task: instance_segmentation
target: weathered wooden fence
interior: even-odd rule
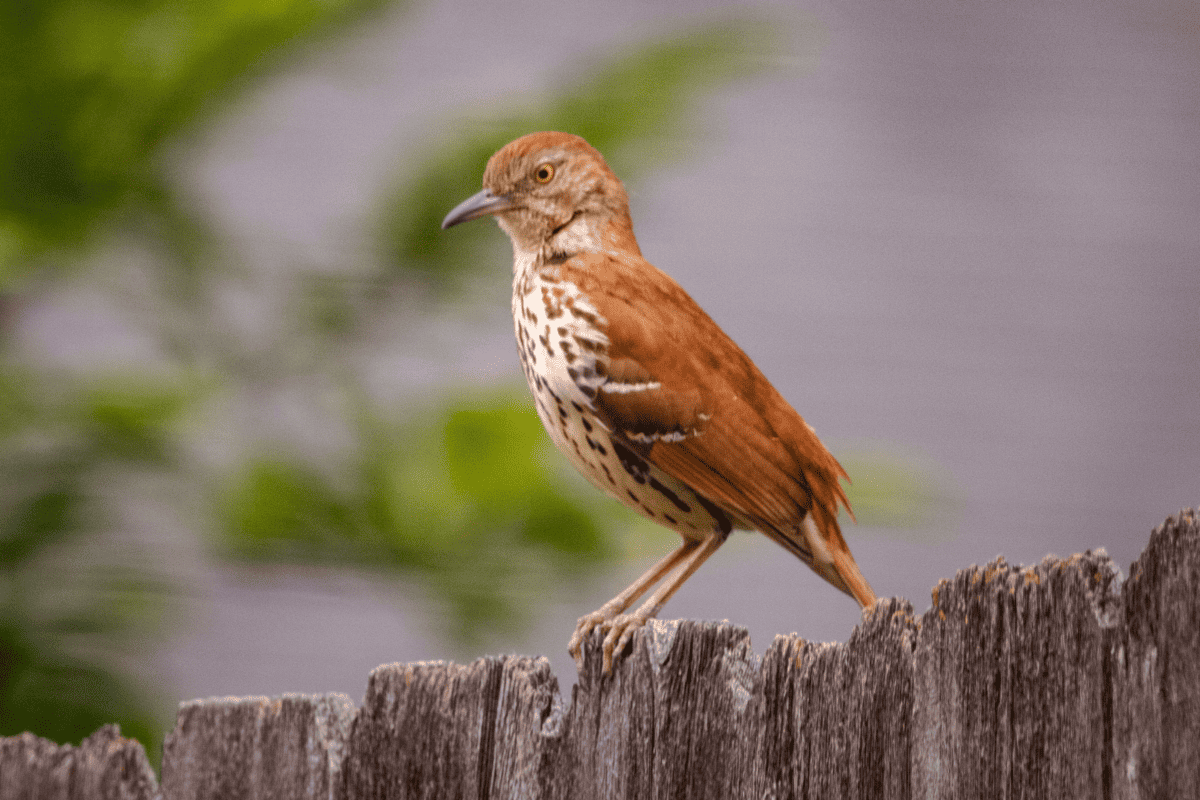
[[[1157,528],[1125,583],[1102,550],[1019,569],[1001,561],[963,571],[934,589],[934,606],[918,619],[902,600],[881,601],[844,644],[817,644],[779,636],[761,660],[751,651],[746,631],[726,624],[660,621],[638,636],[611,678],[601,678],[594,644],[569,704],[563,701],[546,659],[510,656],[481,659],[469,665],[426,663],[385,665],[372,672],[361,710],[343,695],[201,700],[184,703],[165,744],[160,787],[140,745],[107,726],[76,747],[56,745],[28,734],[0,740],[0,798],[572,798],[1200,798],[1200,528],[1195,511],[1186,511]]]

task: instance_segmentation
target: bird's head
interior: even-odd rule
[[[484,172],[483,189],[456,206],[441,223],[443,228],[491,214],[512,240],[515,251],[550,256],[570,256],[580,252],[630,249],[637,251],[629,215],[626,190],[598,151],[579,136],[556,132],[532,133],[507,144],[491,157]]]

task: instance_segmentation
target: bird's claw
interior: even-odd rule
[[[607,613],[602,609],[584,616],[578,620],[576,629],[568,644],[568,650],[573,657],[579,670],[583,670],[583,643],[594,630],[600,630],[604,636],[602,648],[603,658],[602,675],[611,675],[615,656],[621,653],[636,631],[645,625],[649,617],[645,614],[634,613],[630,614]]]
[[[579,671],[583,671],[583,643],[594,629],[601,626],[606,618],[599,612],[594,612],[580,618],[577,622],[577,626],[568,643],[568,650],[575,662]]]

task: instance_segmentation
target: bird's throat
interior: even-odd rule
[[[541,255],[546,261],[567,258],[586,252],[601,252],[604,248],[604,240],[599,231],[600,226],[594,216],[577,209],[568,221],[553,229],[541,249]]]

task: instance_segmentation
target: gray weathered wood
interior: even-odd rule
[[[1113,798],[1171,798],[1200,797],[1200,522],[1194,509],[1170,519],[1153,533],[1147,548],[1132,566],[1130,578],[1123,588],[1122,617],[1113,637],[1112,670],[1113,745],[1108,763],[1113,774]]]
[[[597,639],[587,642],[585,668],[567,704],[545,658],[489,657],[464,666],[439,662],[385,665],[372,672],[361,710],[341,695],[185,702],[164,748],[162,796],[166,798],[677,798],[1105,798],[1200,797],[1200,523],[1190,510],[1158,527],[1126,583],[1102,550],[1018,568],[999,561],[966,570],[935,588],[933,607],[918,619],[906,601],[885,599],[870,610],[845,644],[823,644],[779,636],[760,660],[743,630],[725,623],[654,622],[636,636],[611,676],[601,676]],[[119,738],[110,725],[74,749],[26,735],[0,740],[0,799],[32,797],[153,797],[156,789],[139,745]]]
[[[753,702],[759,669],[746,632],[723,623],[655,623],[649,626],[612,677],[601,677],[598,636],[589,643],[585,670],[574,691],[573,702],[553,736],[548,738],[542,769],[544,796],[553,798],[652,797],[737,797],[747,777],[743,766],[753,761]]]
[[[489,657],[465,666],[437,662],[378,666],[371,674],[363,707],[351,729],[339,796],[359,798],[535,797],[541,718],[557,697],[557,683],[546,660],[517,657]]]
[[[0,797],[4,800],[151,800],[160,796],[158,784],[140,742],[121,737],[117,725],[106,725],[81,742],[79,746],[58,745],[28,733],[0,739]]]
[[[774,673],[777,689],[764,693],[763,749],[761,755],[768,780],[765,790],[747,796],[842,798],[907,798],[911,796],[912,711],[914,683],[913,650],[917,628],[909,603],[893,600],[878,603],[845,644],[816,644],[779,636],[765,658],[765,676]]]
[[[1110,747],[1106,690],[1107,632],[1117,598],[1112,592],[1119,575],[1107,555],[1088,553],[1065,560],[1048,558],[1036,567],[1020,569],[999,560],[985,567],[963,571],[935,589],[933,606],[923,617],[916,649],[917,695],[912,723],[919,743],[914,751],[913,776],[915,796],[929,798],[1104,797],[1106,753]]]
[[[235,800],[242,798],[333,798],[348,731],[358,711],[350,699],[341,693],[317,696],[287,695],[280,698],[217,698],[191,701],[180,705],[175,728],[164,741],[162,790],[165,798],[194,798],[205,797]]]

